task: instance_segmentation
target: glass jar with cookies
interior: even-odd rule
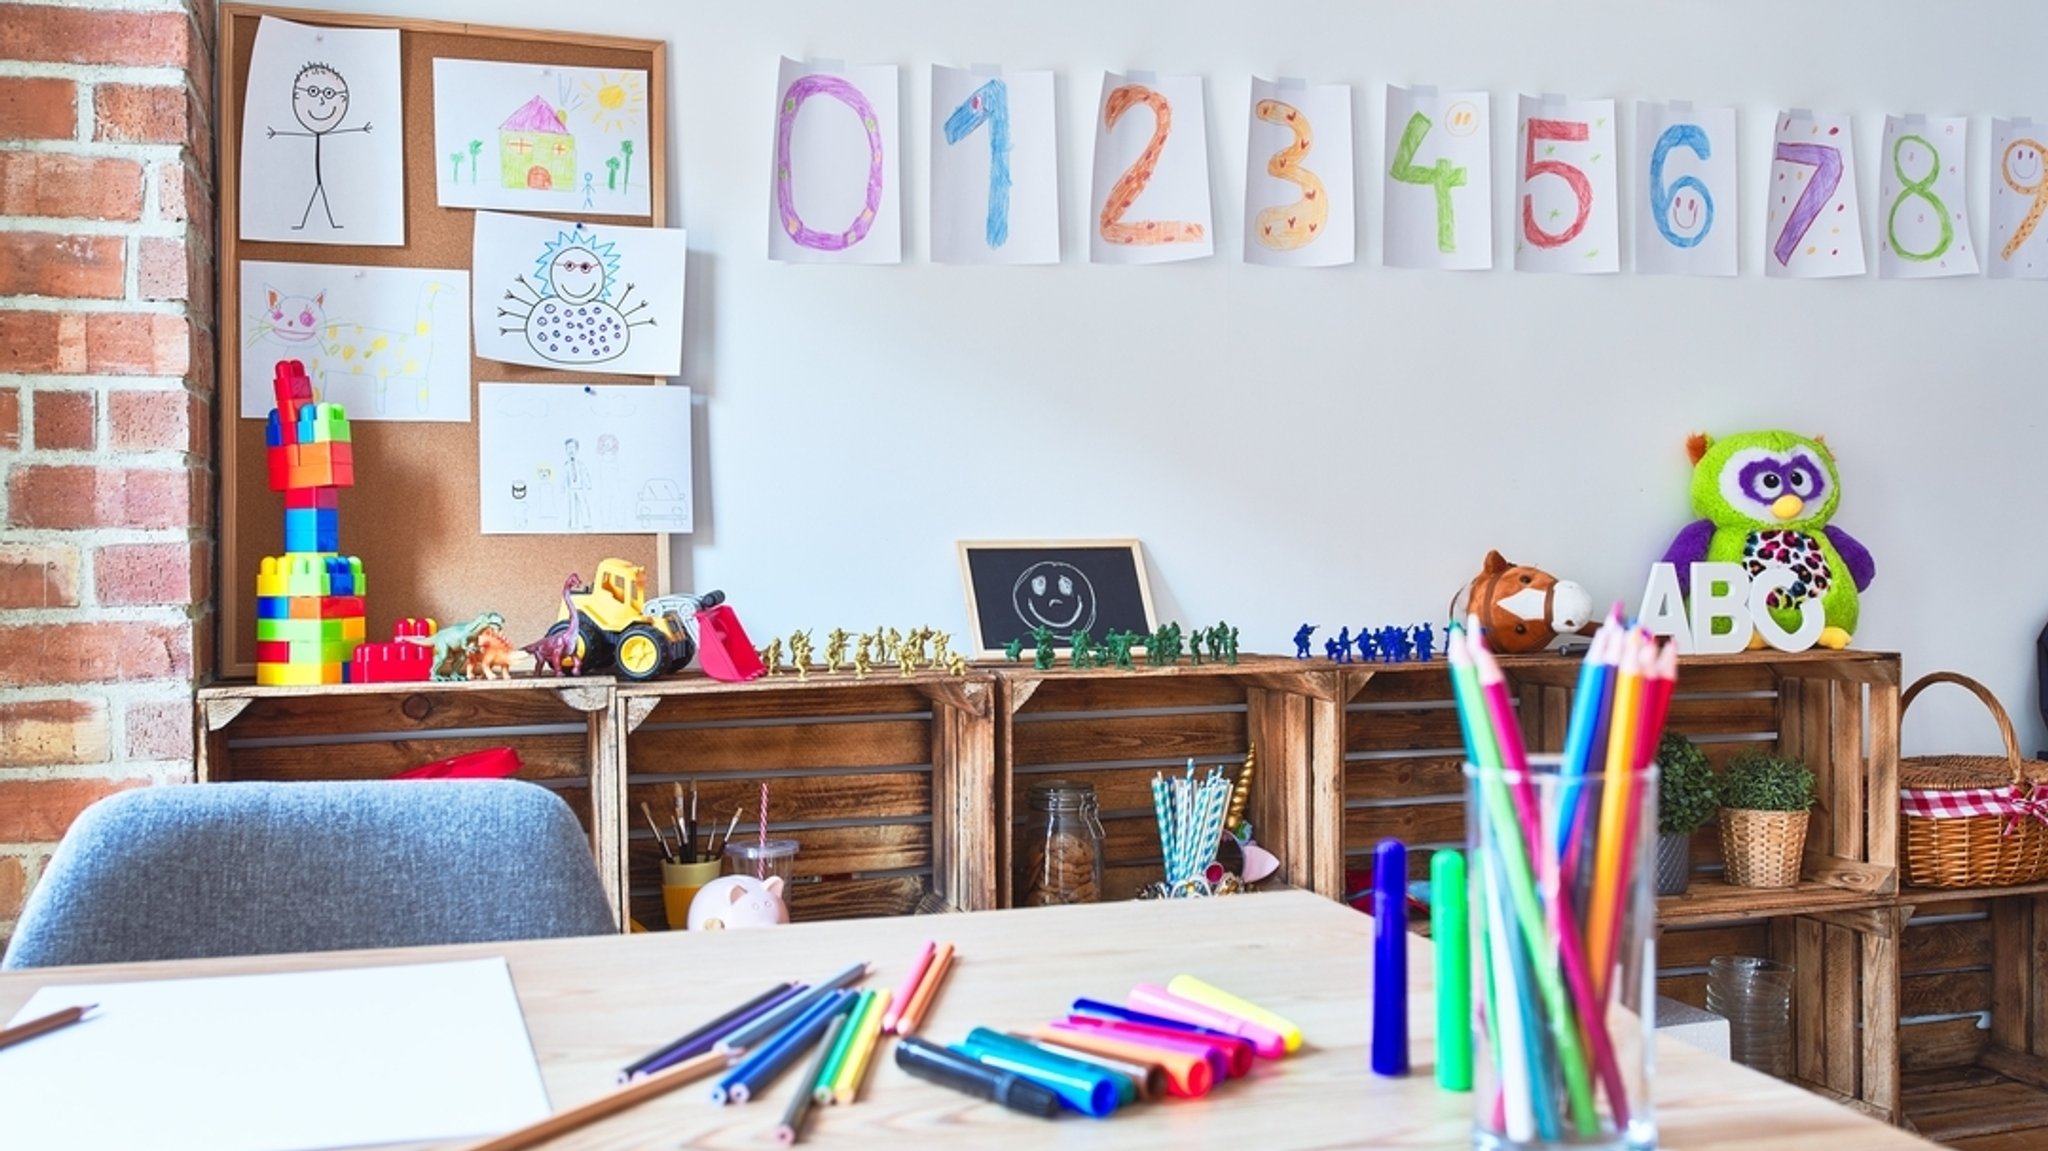
[[[1092,784],[1066,780],[1045,780],[1032,785],[1028,794],[1030,818],[1022,832],[1025,837],[1024,872],[1019,881],[1020,905],[1031,906],[1095,902],[1101,899],[1104,833],[1099,818],[1096,794]]]

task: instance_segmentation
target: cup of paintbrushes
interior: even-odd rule
[[[720,875],[721,861],[715,858],[693,862],[661,862],[663,906],[667,923],[671,929],[684,929],[687,923],[689,908],[699,889]]]

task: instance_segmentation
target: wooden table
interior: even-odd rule
[[[817,979],[860,958],[876,964],[869,986],[896,986],[917,948],[929,937],[955,942],[960,957],[921,1034],[940,1042],[958,1040],[971,1026],[1025,1027],[1059,1016],[1073,997],[1119,998],[1132,984],[1189,972],[1249,996],[1299,1023],[1307,1039],[1303,1050],[1201,1100],[1141,1105],[1101,1122],[1066,1117],[1051,1126],[909,1078],[882,1054],[860,1104],[819,1109],[806,1141],[822,1147],[897,1146],[960,1140],[977,1150],[1047,1146],[1282,1149],[1352,1146],[1461,1149],[1469,1147],[1470,1096],[1439,1092],[1432,1079],[1434,1028],[1428,942],[1411,940],[1413,1075],[1403,1079],[1380,1079],[1369,1072],[1370,919],[1306,892],[1282,892],[1197,902],[1127,903],[809,924],[763,931],[670,934],[24,971],[0,975],[0,1020],[43,984],[403,963],[500,954],[508,957],[552,1101],[560,1109],[609,1090],[617,1068],[782,977]],[[1666,1040],[1658,1048],[1657,1100],[1663,1147],[1679,1151],[1806,1151],[1819,1146],[1874,1151],[1935,1146],[1759,1074]],[[713,1107],[707,1083],[694,1084],[556,1142],[557,1148],[767,1147],[792,1081],[786,1077],[765,1100],[746,1106]]]

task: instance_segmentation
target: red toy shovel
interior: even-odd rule
[[[744,682],[764,675],[766,669],[756,650],[751,644],[736,615],[728,605],[722,603],[696,612],[700,666],[709,677],[724,682]]]

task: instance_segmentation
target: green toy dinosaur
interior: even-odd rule
[[[466,624],[438,629],[431,638],[433,660],[430,678],[435,681],[463,680],[467,678],[467,648],[484,631],[491,628],[503,629],[504,618],[497,612],[485,612]]]

